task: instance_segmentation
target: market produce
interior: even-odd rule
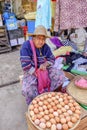
[[[87,78],[81,77],[75,80],[75,85],[80,88],[87,89]]]
[[[30,118],[30,119],[35,126],[38,127],[38,130],[68,130],[72,128],[73,128],[73,127],[78,121],[79,119],[80,121],[81,109],[78,103],[76,103],[74,99],[70,96],[68,94],[64,94],[59,92],[60,93],[54,92],[48,92],[50,93],[45,93],[37,97],[33,100],[29,106],[28,110],[28,114]]]

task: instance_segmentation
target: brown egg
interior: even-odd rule
[[[65,112],[63,113],[64,117],[70,116],[69,115],[69,113]]]
[[[53,108],[49,109],[50,114],[51,113],[55,112],[54,111]]]
[[[81,114],[81,111],[79,110],[75,110],[75,113],[79,115]]]
[[[44,98],[45,99],[49,98],[48,97],[45,93]]]
[[[68,105],[69,107],[73,107],[73,104],[72,103],[68,103]]]
[[[61,114],[63,112],[59,109],[57,110],[58,114]]]
[[[29,109],[32,110],[34,109],[34,106],[32,105],[30,105]]]
[[[66,119],[65,118],[61,118],[60,121],[63,125],[64,124],[66,123]]]
[[[58,107],[57,109],[57,106],[53,106],[53,110],[56,111],[57,111]]]
[[[36,101],[39,102],[41,100],[38,98],[36,98]]]
[[[52,106],[48,104],[47,108],[49,109],[53,107]]]
[[[50,104],[52,100],[52,99],[48,98],[47,100]]]
[[[56,103],[54,104],[58,104],[59,103],[58,100],[53,101]]]
[[[42,96],[39,98],[42,102],[44,99],[44,97]]]
[[[38,108],[40,106],[38,104],[34,104],[34,108]]]
[[[56,122],[59,123],[60,120],[59,117],[55,117]]]
[[[36,116],[35,115],[31,117],[32,121],[35,121],[36,120]]]
[[[37,104],[39,104],[39,106],[43,106],[43,102],[41,101]]]
[[[75,107],[72,107],[70,108],[72,112],[75,112]]]
[[[73,124],[73,123],[69,121],[68,123],[68,127],[71,128],[72,128]]]
[[[72,98],[71,96],[67,96],[67,97],[70,101]]]
[[[71,99],[71,100],[68,101],[71,103],[73,103],[75,101]]]
[[[66,109],[65,108],[61,108],[61,110],[62,112],[66,112]]]
[[[39,110],[36,108],[34,108],[34,112],[35,114],[39,113]]]
[[[46,101],[43,102],[44,105],[48,105],[48,102]]]
[[[40,112],[43,111],[43,107],[40,107],[38,108]]]
[[[50,119],[48,115],[44,115],[44,119],[48,121]]]
[[[34,100],[33,99],[32,104],[37,104],[37,102],[38,101]]]
[[[67,123],[68,122],[71,120],[70,116],[67,116],[66,119]]]
[[[45,109],[44,114],[48,115],[50,113],[48,112],[50,111],[46,110]]]
[[[45,105],[43,105],[43,110],[47,110],[47,106]]]
[[[34,114],[35,116],[34,111],[30,111],[30,116],[34,116]]]
[[[58,116],[61,118],[64,118],[64,115],[62,114]]]
[[[81,110],[81,107],[80,106],[76,106],[75,109],[77,110]]]
[[[54,118],[51,118],[50,121],[52,124],[56,124],[56,122]]]
[[[71,121],[74,123],[76,123],[77,119],[76,117],[71,117]]]
[[[52,97],[55,96],[55,92],[53,92],[51,93]]]
[[[78,114],[74,114],[74,118],[75,116],[78,120],[80,117]]]
[[[44,112],[43,111],[39,113],[41,116],[44,116]]]
[[[49,93],[48,96],[50,98],[53,96]]]
[[[65,102],[64,103],[67,105],[69,102],[67,99],[63,101]]]
[[[60,102],[60,104],[61,106],[65,106],[65,103],[64,102]]]
[[[54,123],[51,127],[51,130],[56,130],[56,125]]]
[[[78,106],[78,103],[74,102],[73,104],[74,106]]]
[[[67,124],[63,124],[62,128],[63,126],[63,130],[68,130],[68,125]]]
[[[57,108],[61,109],[63,107],[59,104],[58,103]]]
[[[49,117],[50,119],[55,117],[54,116],[53,114],[49,114]]]
[[[40,122],[42,122],[46,123],[46,121],[43,117],[42,119],[41,117]]]
[[[46,122],[47,129],[48,128],[52,127],[51,126],[51,122],[47,121],[49,122]]]
[[[59,99],[59,96],[57,95],[54,97],[57,99]]]
[[[43,118],[42,117],[42,115],[38,114],[37,117],[39,119]]]
[[[54,97],[52,97],[52,100],[55,101],[57,99]]]
[[[50,104],[52,107],[56,105],[54,104],[56,103],[52,102]]]

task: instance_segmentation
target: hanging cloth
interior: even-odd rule
[[[58,32],[58,28],[62,29],[62,30],[66,29],[77,28],[83,27],[87,27],[87,0],[56,0],[56,7],[55,16],[54,31],[57,32]]]
[[[36,14],[35,27],[37,27],[39,25],[43,25],[46,29],[50,29],[51,27],[51,4],[50,0],[37,0],[37,9]]]

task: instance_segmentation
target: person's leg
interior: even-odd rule
[[[36,76],[32,75],[29,75],[25,76],[23,80],[22,93],[25,97],[26,98],[26,102],[29,106],[29,104],[34,98],[35,97],[38,95],[37,84],[37,80]]]
[[[62,85],[64,81],[65,76],[62,70],[58,70],[57,68],[50,68],[49,71],[49,75],[51,82],[50,90],[53,91],[61,91]]]

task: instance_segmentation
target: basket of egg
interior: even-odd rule
[[[78,103],[76,102],[75,101],[72,97],[65,93],[55,92],[49,92],[42,94],[36,97],[31,103],[28,108],[28,113],[27,113],[29,121],[31,122],[35,129],[36,130],[74,130],[77,125],[79,124],[81,116],[81,109]]]

